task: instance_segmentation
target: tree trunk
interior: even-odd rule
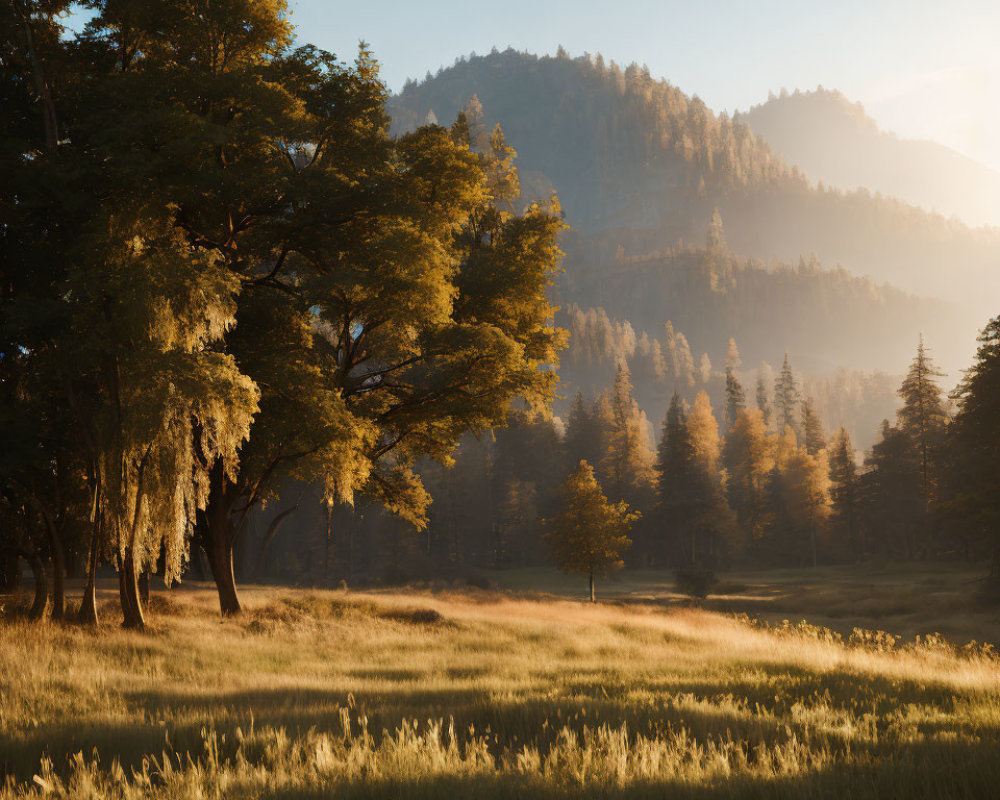
[[[35,584],[35,592],[34,601],[29,613],[29,617],[34,620],[41,619],[44,615],[48,600],[48,586],[44,562],[36,551],[26,555],[27,560],[32,570]]]
[[[149,570],[143,571],[138,580],[138,590],[142,605],[148,609],[149,605],[150,589],[149,590],[150,574]]]
[[[220,609],[223,616],[239,616],[243,611],[236,587],[233,563],[233,553],[232,538],[227,520],[226,526],[208,526],[209,533],[203,544],[209,564],[219,595]]]
[[[29,13],[22,6],[21,2],[12,2],[11,6],[19,18],[22,29],[22,34],[27,50],[28,61],[31,67],[36,93],[41,106],[47,150],[54,151],[58,144],[58,128],[55,108],[42,66],[41,60],[38,55],[33,32],[31,28]]]
[[[329,501],[327,504],[324,561],[324,579],[325,583],[329,584],[329,573],[331,546],[331,541],[333,525],[333,504]],[[291,513],[291,509],[290,511],[286,513]]]
[[[199,512],[196,523],[200,533],[197,537],[205,553],[219,595],[220,609],[223,616],[233,616],[241,614],[243,609],[236,588],[234,569],[234,547],[236,535],[232,520],[234,507],[239,496],[238,490],[226,480],[222,465],[220,461],[211,470],[208,502],[204,511]]]
[[[99,511],[95,520],[94,520],[88,561],[87,580],[77,618],[79,623],[95,626],[99,623],[96,603],[96,573],[99,560],[100,536],[102,525],[102,517]]]
[[[589,574],[589,590],[590,602],[596,603],[595,580],[593,570]]]
[[[53,584],[51,617],[55,620],[62,620],[65,615],[65,576],[66,572],[65,555],[58,529],[54,521],[46,517],[46,524],[52,560]]]
[[[132,548],[128,548],[120,570],[120,588],[122,599],[123,621],[123,627],[138,630],[144,630],[146,626],[139,589],[137,569]]]

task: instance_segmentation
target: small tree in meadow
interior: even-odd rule
[[[622,555],[631,544],[629,533],[632,523],[639,518],[639,513],[632,511],[625,502],[609,503],[595,477],[593,469],[584,459],[561,488],[560,514],[547,521],[548,530],[547,538],[557,565],[566,572],[574,572],[588,575],[591,602],[596,602],[595,578],[622,567]]]

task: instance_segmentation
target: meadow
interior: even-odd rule
[[[820,627],[784,613],[785,604],[817,609],[845,626],[850,602],[866,620],[866,576],[847,570],[814,584],[806,573],[732,577],[729,593],[708,599],[705,608],[690,608],[651,575],[630,575],[606,586],[605,601],[594,606],[567,596],[583,587],[555,582],[549,595],[528,594],[523,585],[539,575],[509,573],[507,590],[446,589],[339,591],[259,587],[244,591],[249,612],[241,619],[220,620],[214,594],[204,587],[153,592],[151,632],[119,630],[112,587],[102,588],[104,623],[99,632],[68,625],[27,623],[8,610],[0,625],[0,797],[204,798],[435,797],[719,797],[987,797],[1000,782],[1000,663],[992,647],[907,632],[948,613],[971,627],[980,611],[956,612],[968,574],[958,569],[921,587],[912,574],[883,575],[898,601],[886,623],[900,635]],[[921,622],[906,605],[923,594],[928,617]],[[754,600],[771,615],[733,613],[742,602],[752,611]],[[841,609],[822,594],[839,580]]]

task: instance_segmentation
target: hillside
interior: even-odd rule
[[[904,139],[881,130],[860,104],[850,102],[841,92],[818,89],[811,92],[783,93],[734,117],[763,136],[786,163],[796,165],[811,179],[848,190],[864,187],[949,216],[953,215],[972,225],[1000,225],[1000,173],[936,142]]]
[[[663,247],[659,237],[640,230],[618,229],[586,237],[572,232],[563,238],[567,270],[559,284],[557,298],[562,305],[601,306],[613,317],[628,321],[638,334],[644,331],[657,336],[668,319],[720,365],[730,338],[735,337],[746,364],[782,357],[784,350],[792,351],[801,367],[811,372],[829,371],[843,365],[867,369],[906,364],[921,330],[935,344],[946,340],[959,319],[947,303],[917,296],[819,262],[814,256],[787,261],[763,261],[738,255],[724,245]],[[938,344],[935,351],[949,360],[959,355]]]
[[[970,312],[968,329],[954,332],[966,341],[994,309],[986,298],[999,287],[995,266],[1000,260],[1000,230],[973,230],[959,222],[862,190],[850,193],[813,187],[796,167],[791,167],[746,125],[713,113],[703,102],[633,66],[623,70],[598,58],[540,57],[510,51],[462,60],[420,84],[411,82],[389,104],[396,131],[408,130],[432,116],[446,124],[477,95],[486,128],[499,122],[518,153],[523,186],[529,195],[543,196],[556,189],[569,222],[580,234],[593,234],[613,228],[641,230],[651,249],[665,250],[681,240],[703,242],[714,207],[720,210],[731,250],[745,256],[796,263],[800,256],[815,253],[820,262],[896,284],[906,290],[960,301]],[[970,284],[983,290],[969,293]]]

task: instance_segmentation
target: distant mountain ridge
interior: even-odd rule
[[[623,320],[641,316],[643,328],[657,323],[658,309],[687,300],[683,283],[622,279],[624,265],[613,256],[621,245],[628,257],[672,251],[682,243],[703,243],[715,208],[721,213],[729,252],[766,263],[817,262],[893,284],[908,292],[946,299],[964,307],[959,322],[941,305],[925,305],[900,297],[891,316],[898,328],[880,330],[893,341],[870,344],[880,357],[870,366],[896,370],[923,329],[952,339],[933,341],[938,357],[949,370],[965,364],[977,329],[996,311],[992,299],[1000,294],[1000,229],[977,229],[866,190],[848,193],[811,184],[799,168],[789,165],[746,123],[713,113],[703,102],[634,65],[623,69],[598,57],[535,56],[510,50],[462,60],[421,83],[411,82],[388,102],[395,132],[403,132],[435,118],[447,126],[475,95],[482,107],[478,123],[488,130],[500,122],[509,143],[516,147],[523,189],[529,197],[543,197],[556,190],[573,231],[565,238],[566,268],[559,301],[584,307],[603,306]],[[689,308],[690,313],[739,335],[750,319],[730,302],[716,299],[704,308]],[[877,315],[884,299],[858,305],[858,313]],[[808,306],[793,310],[798,319],[809,321]],[[858,320],[856,312],[845,308],[845,319]],[[847,291],[838,296],[846,302],[856,302]],[[757,326],[754,338],[767,334]]]
[[[901,138],[882,130],[859,103],[852,103],[841,92],[819,88],[815,91],[784,93],[733,117],[735,121],[746,123],[758,134],[789,164],[797,166],[810,178],[847,190],[863,187],[948,216],[954,215],[971,225],[1000,225],[1000,173],[937,142]]]

